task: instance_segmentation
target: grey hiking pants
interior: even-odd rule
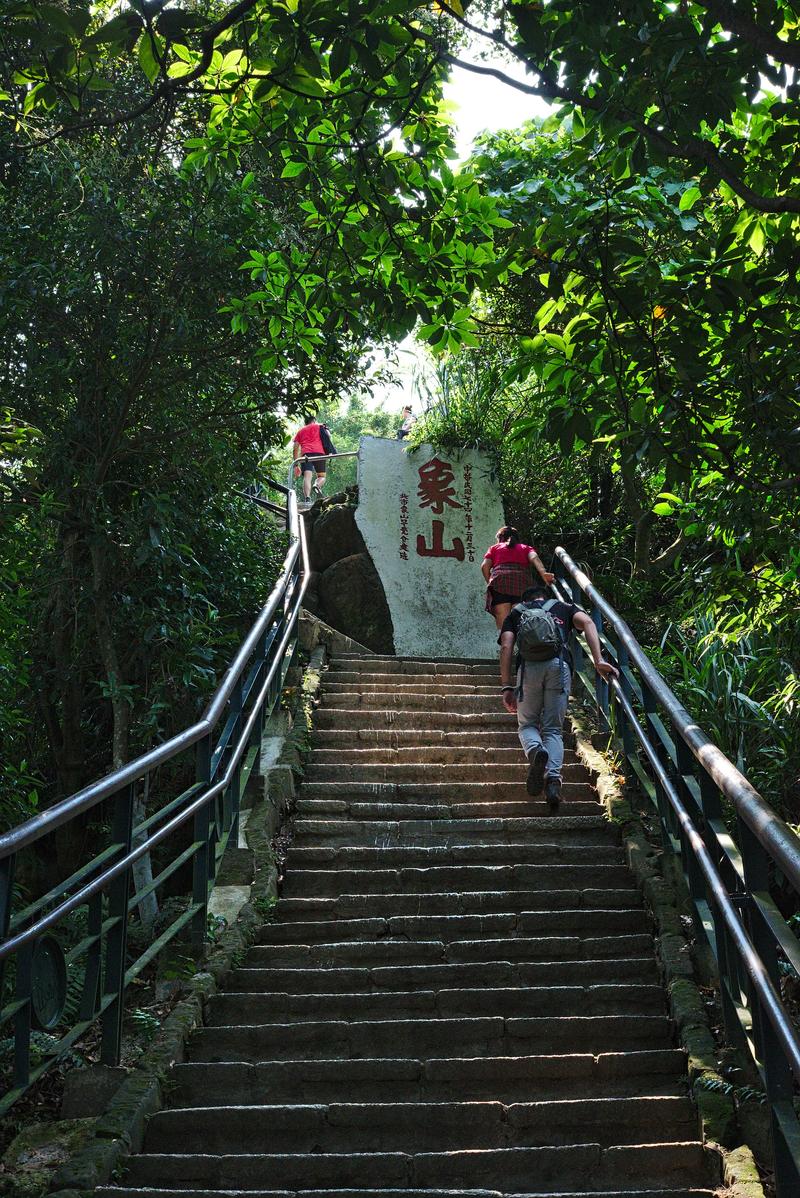
[[[561,778],[564,757],[563,724],[566,714],[571,683],[571,673],[568,663],[559,657],[546,662],[522,662],[517,677],[517,712],[520,740],[526,756],[534,749],[544,748],[549,756],[545,776]]]

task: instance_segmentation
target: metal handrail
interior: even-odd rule
[[[294,470],[297,465],[304,461],[323,457],[327,460],[356,457],[358,456],[358,451],[348,451],[346,452],[331,454],[303,454],[296,458],[293,458],[289,465],[287,473],[287,486],[288,490],[293,492],[294,488]]]
[[[613,628],[656,699],[668,714],[672,724],[699,763],[768,850],[793,885],[800,891],[800,839],[763,798],[742,773],[706,735],[644,653],[626,622],[610,605],[564,549],[558,546],[555,554],[582,591]]]
[[[113,1065],[119,1059],[123,995],[128,984],[161,948],[191,923],[195,943],[205,938],[207,904],[219,862],[230,837],[237,827],[241,788],[255,762],[265,720],[280,696],[283,678],[293,657],[297,621],[310,574],[304,527],[292,489],[267,480],[287,500],[282,512],[291,539],[281,573],[268,599],[239,648],[199,720],[175,736],[0,837],[0,980],[6,961],[15,953],[17,998],[0,1011],[2,1021],[15,1021],[15,1087],[0,1099],[0,1112],[7,1109],[96,1019],[103,1018],[102,1060]],[[64,960],[74,962],[77,953],[86,959],[79,1019],[60,1039],[51,1057],[32,1069],[30,1054],[31,1022],[35,1011],[32,963],[42,935],[80,907],[88,909],[90,931]],[[105,801],[112,800],[112,843],[55,890],[50,890],[14,918],[11,911],[15,862],[19,852]],[[126,959],[127,912],[139,900],[189,860],[194,874],[189,907],[128,967]],[[132,816],[135,784],[194,746],[198,781],[176,798],[170,799],[157,814],[134,829]],[[192,842],[149,885],[129,896],[132,865],[194,819]],[[270,511],[278,506],[253,494],[243,496]],[[214,733],[224,715],[222,733]]]
[[[42,836],[55,830],[77,815],[89,810],[127,785],[138,780],[172,757],[193,745],[212,730],[259,637],[271,622],[282,599],[288,577],[301,551],[298,513],[295,506],[286,512],[291,542],[281,573],[265,605],[210,700],[203,714],[196,723],[118,769],[55,804],[0,836],[0,860],[27,847]],[[275,487],[288,496],[288,492],[278,483]]]
[[[615,735],[620,751],[640,780],[658,815],[665,853],[676,855],[688,889],[696,930],[705,938],[718,966],[723,1017],[727,1041],[742,1052],[762,1079],[770,1113],[777,1198],[796,1198],[800,1190],[800,1122],[792,1100],[800,1082],[800,1038],[780,996],[780,962],[800,968],[800,945],[770,895],[771,870],[777,866],[800,897],[800,840],[721,750],[710,741],[650,661],[629,627],[562,547],[556,549],[557,595],[584,603],[595,624],[606,656],[618,667],[620,677],[608,683],[592,669],[583,669],[584,653],[576,637],[573,642],[578,676],[597,705],[603,727]],[[733,842],[727,827],[725,804],[738,821],[739,845]]]

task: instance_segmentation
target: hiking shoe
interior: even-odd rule
[[[529,796],[537,796],[541,793],[544,781],[544,774],[548,759],[548,753],[542,748],[531,750],[528,756],[529,766],[526,783],[526,789]]]
[[[560,801],[562,783],[560,779],[556,777],[550,777],[546,780],[545,789],[545,798],[551,810],[554,811],[558,809]]]

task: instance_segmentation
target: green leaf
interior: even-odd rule
[[[140,38],[138,49],[138,61],[141,68],[146,77],[151,83],[155,81],[159,74],[161,69],[159,62],[156,56],[156,50],[161,57],[164,50],[163,39],[158,38],[158,36],[145,31]]]
[[[698,187],[694,186],[689,188],[682,194],[679,205],[679,211],[684,212],[689,211],[700,198],[702,193]]]
[[[334,45],[331,51],[329,59],[329,71],[331,79],[335,81],[341,77],[350,64],[351,44],[347,38],[340,38]]]
[[[294,162],[288,162],[283,169],[281,173],[281,177],[286,179],[295,178],[301,175],[306,171],[307,167],[306,163]]]

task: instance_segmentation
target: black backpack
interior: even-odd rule
[[[523,660],[535,662],[548,661],[560,655],[565,644],[560,629],[550,611],[558,601],[551,599],[542,604],[535,602],[518,604],[514,609],[520,615],[516,639],[516,646],[519,657]]]
[[[324,424],[320,424],[320,440],[324,451],[326,455],[336,455],[337,451],[333,442],[332,441],[328,427]]]

